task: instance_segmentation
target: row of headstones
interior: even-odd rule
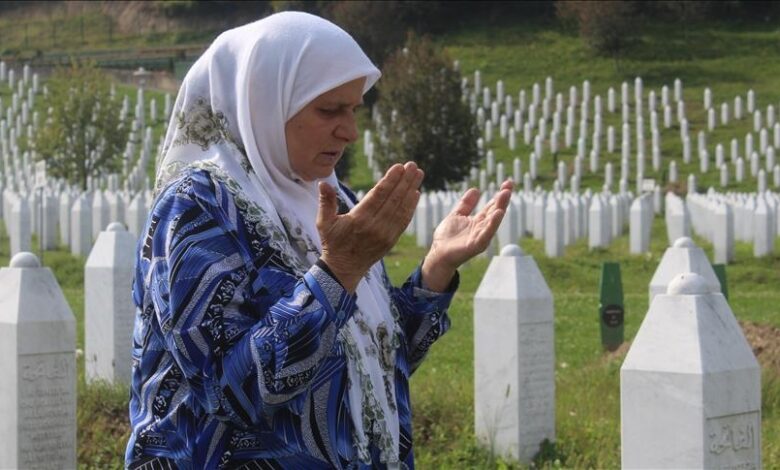
[[[14,113],[21,108],[23,104],[16,101],[21,97],[25,96],[24,89],[29,87],[34,95],[41,91],[39,74],[33,72],[29,64],[25,64],[22,69],[22,80],[17,80],[15,69],[9,68],[5,61],[0,61],[0,84],[6,82],[14,97]],[[144,97],[143,87],[139,87],[136,104],[135,114],[143,125],[146,114],[145,110],[146,108]],[[149,104],[149,116],[153,122],[157,122],[159,117],[156,100],[152,99]],[[164,117],[167,121],[170,117],[172,106],[172,99],[170,94],[166,94],[164,100]],[[129,98],[124,96],[122,112],[126,116],[129,111]],[[116,96],[116,87],[112,84],[110,91],[112,97]],[[31,99],[28,100],[29,109],[32,109],[34,101]],[[26,96],[34,96],[29,94]]]
[[[756,189],[760,192],[766,191],[769,171],[775,188],[780,187],[780,164],[776,163],[774,147],[770,146],[766,148],[766,155],[762,165],[761,154],[753,150],[748,165],[742,157],[735,157],[732,161],[733,170],[724,159],[723,145],[719,144],[716,148],[716,158],[714,163],[720,174],[720,186],[725,187],[734,182],[741,183],[746,180],[747,168],[756,182]],[[571,178],[567,178],[567,164],[559,160],[557,170],[558,178],[552,183],[562,190],[568,182],[574,192],[579,188],[585,166],[583,152],[579,151],[574,158],[574,172]],[[503,177],[503,162],[496,163],[495,153],[488,149],[483,160],[485,169],[472,168],[470,181],[474,183],[479,182],[480,188],[484,188],[486,179],[495,174],[497,181]],[[528,159],[528,171],[523,175],[532,181],[536,180],[541,162],[537,152],[530,152]],[[620,180],[628,180],[632,166],[630,160],[624,156],[619,163]],[[591,173],[596,173],[601,169],[600,154],[591,150],[588,167]],[[636,181],[638,186],[643,184],[645,170],[645,160],[641,155],[636,162]],[[667,181],[675,184],[679,179],[676,160],[668,162]],[[603,167],[605,185],[612,187],[615,171],[612,163],[608,162]],[[701,151],[700,156],[700,173],[704,174],[712,169],[707,151]],[[653,154],[652,167],[657,172],[661,166],[660,154]],[[516,157],[512,165],[516,168],[522,167],[522,161]],[[684,162],[690,162],[690,151],[684,149]],[[778,139],[780,142],[780,124],[777,128]],[[515,181],[521,180],[515,176]],[[738,155],[735,151],[731,155]]]
[[[478,123],[481,128],[485,123],[485,109],[489,109],[492,126],[501,121],[501,136],[507,138],[506,123],[514,115],[516,132],[523,130],[522,122],[525,111],[532,130],[536,123],[536,110],[541,106],[543,115],[540,125],[550,119],[550,104],[553,98],[553,82],[551,77],[547,77],[545,84],[545,96],[542,101],[539,84],[535,83],[533,87],[533,101],[526,107],[526,91],[521,89],[518,96],[518,110],[514,110],[511,94],[505,94],[503,81],[499,79],[496,85],[496,100],[491,99],[491,88],[485,87],[481,90],[483,98],[482,106],[477,107],[477,97],[481,87],[481,73],[477,70],[474,75],[475,86],[473,90],[469,89],[467,77],[463,79],[462,88],[464,99],[469,99],[473,113],[477,115]],[[578,103],[578,87],[572,86],[569,91],[569,103],[567,107],[567,127],[572,127],[574,123],[573,114],[578,105],[581,107],[582,120],[587,122],[587,108],[590,98],[590,82],[586,80],[582,84],[583,94],[583,101]],[[755,93],[750,89],[747,93],[747,111],[753,114],[754,132],[758,133],[763,126],[762,112],[755,106]],[[687,128],[684,102],[682,98],[682,82],[676,78],[674,86],[678,122],[682,127]],[[641,77],[636,77],[634,84],[634,104],[637,120],[642,120],[643,84]],[[661,105],[664,109],[664,122],[666,129],[671,126],[671,106],[668,86],[663,86],[661,92]],[[708,111],[709,131],[714,129],[715,122],[711,90],[707,87],[704,91],[704,109]],[[624,125],[628,123],[630,102],[628,82],[622,82],[621,95]],[[652,130],[658,130],[658,116],[652,116],[656,111],[656,93],[652,89],[648,94],[648,111],[651,118]],[[560,114],[557,119],[553,114],[553,125],[560,131],[560,115],[563,111],[565,97],[559,92],[555,97],[555,112]],[[768,129],[775,126],[775,107],[768,104],[766,112],[766,122]],[[615,88],[610,88],[607,94],[608,109],[610,113],[615,113]],[[734,114],[736,119],[742,119],[742,96],[737,96],[734,100]],[[724,102],[721,106],[721,124],[726,125],[729,121],[729,104]],[[594,99],[594,117],[601,115],[601,97],[597,95]],[[581,132],[581,137],[587,138],[586,134]],[[530,139],[526,138],[527,145]]]
[[[727,263],[734,260],[734,241],[753,243],[754,257],[762,257],[772,254],[774,250],[774,242],[780,230],[780,195],[767,191],[751,194],[735,193],[719,194],[711,188],[707,194],[687,194],[686,201],[690,214],[692,231],[714,244],[716,263]]]
[[[745,138],[745,157],[739,157],[737,138],[731,141],[731,155],[736,182],[743,182],[745,177],[745,159],[749,160],[750,175],[760,180],[761,155],[765,155],[766,170],[773,172],[775,187],[780,186],[780,166],[775,164],[774,148],[780,146],[780,123],[775,122],[774,106],[769,105],[767,109],[767,124],[774,129],[774,146],[768,144],[768,129],[760,129],[760,152],[753,151],[753,136],[749,132]],[[539,133],[534,139],[534,151],[530,154],[528,166],[531,180],[536,179],[539,162],[544,152],[542,143],[548,117],[549,99],[545,99],[544,115],[539,121]],[[653,139],[652,165],[655,172],[661,168],[660,134],[655,106],[655,94],[652,90],[649,96],[650,120]],[[591,172],[597,172],[600,167],[599,163],[601,127],[601,101],[599,95],[595,99],[595,129],[593,147],[589,154]],[[620,167],[621,179],[627,179],[630,172],[631,135],[630,127],[627,122],[622,125],[623,135],[621,147],[622,158]],[[644,133],[640,108],[637,121],[637,185],[641,184],[645,170]],[[678,120],[681,126],[681,137],[683,144],[683,161],[690,164],[691,148],[684,103],[678,99]],[[722,143],[715,147],[715,168],[720,170],[721,187],[730,184],[729,168],[725,166],[725,153]],[[706,174],[711,168],[705,133],[701,130],[698,137],[698,146],[701,172]],[[485,152],[485,139],[481,136],[477,142],[478,150],[485,160],[485,169],[488,175],[498,174],[492,149]],[[560,125],[560,115],[563,105],[563,96],[559,93],[556,98],[556,112],[553,116],[553,132],[550,139],[552,153],[557,152],[557,136]],[[374,145],[370,131],[366,131],[364,138],[364,152],[368,157],[369,167],[374,169],[375,177],[381,173],[373,162]],[[515,113],[515,126],[509,129],[509,146],[513,149],[514,135],[512,129],[519,130],[525,108],[525,92],[520,92],[520,108]],[[575,168],[581,168],[586,157],[586,135],[581,132],[581,137],[577,142],[577,155],[575,159]],[[577,98],[577,89],[573,86],[570,90],[570,105],[567,109],[567,119],[572,121]],[[528,108],[529,121],[535,122],[534,115],[539,99],[538,83],[534,88],[534,100]],[[613,126],[607,128],[607,152],[615,152],[615,134]],[[669,182],[677,182],[676,161],[669,162]],[[637,104],[642,102],[642,78],[637,78],[635,86]],[[583,85],[583,104],[587,104],[590,86],[587,80]],[[751,90],[748,94],[748,108],[752,111],[755,107],[755,95]],[[507,117],[502,115],[501,136],[507,138]],[[587,128],[587,109],[583,108],[581,130]],[[668,88],[664,87],[662,101],[668,109]],[[489,141],[492,134],[492,126],[489,121],[484,133]],[[741,97],[736,97],[735,107],[741,119]],[[623,93],[624,106],[628,106],[627,86],[624,82]],[[477,113],[480,126],[484,117],[484,108],[478,108]],[[761,122],[761,110],[754,110],[756,124]],[[526,144],[530,144],[530,127],[526,126],[525,131]],[[512,109],[511,95],[506,95],[506,109]],[[491,107],[492,114],[498,114],[498,103],[493,101]],[[567,181],[559,176],[558,185],[563,189]],[[565,163],[559,162],[559,175],[565,171]],[[502,96],[503,82],[498,81],[498,94]],[[681,95],[681,82],[677,81],[674,88]],[[552,79],[547,79],[548,96],[552,88]],[[610,182],[609,169],[605,166],[605,180]],[[567,131],[566,146],[570,148],[572,141]],[[579,176],[575,184],[573,177],[571,185],[573,189],[579,186]],[[485,87],[485,95],[489,100],[490,89]],[[474,169],[470,181],[477,182]],[[728,105],[722,108],[727,112]],[[520,181],[516,174],[515,181]],[[672,124],[668,121],[666,127]]]
[[[162,118],[167,122],[170,118],[173,103],[171,93],[164,94],[164,106],[162,115],[159,113],[156,99],[152,98],[149,102],[149,118],[152,124],[156,124]],[[136,104],[134,111],[136,119],[142,128],[146,124],[146,106],[145,94],[143,86],[138,86]],[[130,110],[130,105],[129,98],[126,94],[123,99],[123,103],[121,112],[123,117],[127,116]],[[116,93],[116,88],[112,84],[111,91],[111,96],[114,97]]]
[[[503,162],[496,162],[495,156],[492,150],[488,150],[484,160],[485,168],[472,167],[466,183],[478,184],[480,191],[486,190],[492,175],[495,175],[495,183],[499,184],[504,180],[506,173]],[[756,177],[756,191],[765,192],[769,185],[767,172],[771,171],[772,183],[775,188],[780,188],[780,164],[775,163],[774,150],[770,147],[766,161],[767,169],[759,168],[759,156],[754,152],[750,170]],[[563,190],[568,187],[572,192],[578,192],[583,175],[584,159],[576,155],[573,162],[573,172],[570,177],[567,164],[563,161],[559,161],[557,167],[557,177],[553,182],[553,191]],[[522,174],[523,162],[518,158],[513,159],[513,181],[523,182],[523,190],[529,190],[537,176],[540,165],[539,159],[533,152],[529,155],[528,170]],[[628,184],[632,165],[628,159],[622,159],[619,168],[619,175],[615,174],[615,168],[612,162],[607,162],[603,168],[604,184],[608,190],[612,188],[615,180],[618,175],[621,188]],[[720,169],[720,187],[731,185],[731,172],[724,162],[717,162]],[[745,162],[740,156],[735,162],[734,180],[739,183],[745,181]],[[676,161],[672,160],[668,165],[668,183],[676,183],[680,180]],[[637,191],[641,191],[645,184],[643,160],[639,160],[639,164],[636,169],[636,177]],[[589,166],[591,173],[596,173],[600,169],[599,155],[591,152]],[[689,177],[689,190],[694,192],[696,187],[695,174],[691,173]]]
[[[102,227],[113,221],[124,224],[134,236],[139,237],[151,206],[152,196],[150,191],[141,191],[134,195],[124,192],[107,191],[81,192],[67,190],[60,192],[47,189],[26,194],[7,190],[0,192],[0,214],[3,218],[10,240],[11,255],[25,251],[32,251],[32,233],[38,234],[43,249],[55,249],[58,245],[68,246],[72,255],[87,256]]]
[[[483,88],[483,107],[473,107],[479,125],[484,131],[477,143],[479,153],[483,160],[488,176],[492,176],[497,168],[492,150],[486,150],[486,141],[491,142],[495,121],[500,121],[500,136],[507,139],[511,151],[515,149],[516,133],[523,129],[526,144],[533,142],[533,152],[529,155],[528,172],[532,181],[536,179],[536,169],[544,154],[543,142],[547,139],[546,124],[550,117],[550,104],[553,95],[552,78],[548,77],[545,84],[546,96],[543,101],[538,83],[533,86],[533,100],[527,107],[525,90],[520,90],[518,110],[513,109],[512,95],[504,93],[503,81],[497,83],[497,101],[491,101],[491,88]],[[764,128],[761,111],[756,109],[754,92],[750,89],[747,94],[747,109],[754,114],[754,130],[759,133],[760,144],[757,151],[753,151],[753,135],[749,132],[745,137],[745,155],[740,157],[738,139],[731,140],[731,159],[736,182],[745,181],[745,166],[749,167],[751,176],[759,179],[759,191],[763,191],[760,170],[763,155],[766,172],[772,172],[775,187],[780,187],[780,166],[775,163],[775,148],[780,147],[780,122],[775,122],[775,107],[768,104],[765,123],[773,130],[774,142],[770,146],[768,129]],[[583,84],[583,101],[578,104],[576,87],[570,87],[565,145],[568,149],[574,142],[572,133],[575,107],[581,105],[580,135],[576,142],[578,166],[582,167],[582,161],[589,156],[591,172],[598,172],[601,147],[602,127],[601,96],[594,97],[594,131],[591,152],[587,152],[588,103],[590,99],[590,83],[586,80]],[[636,78],[634,104],[636,111],[636,181],[640,186],[645,170],[645,143],[642,112],[643,88],[641,76]],[[628,123],[629,92],[628,84],[624,82],[622,88],[624,122],[622,126],[621,153],[621,179],[627,179],[630,172],[631,128]],[[682,83],[678,78],[675,82],[675,96],[682,149],[682,159],[685,164],[691,162],[691,143],[682,95]],[[652,140],[652,166],[655,171],[661,170],[660,137],[655,91],[651,90],[648,95]],[[550,151],[557,153],[563,107],[563,95],[559,93],[555,96],[556,108],[552,116],[553,128],[549,138]],[[718,143],[715,147],[715,169],[720,172],[721,187],[730,184],[730,169],[726,166],[724,146]],[[704,130],[698,133],[699,170],[704,174],[712,169]],[[376,178],[382,174],[373,160],[374,145],[370,131],[366,131],[364,138],[364,152],[368,157],[369,168],[373,169]],[[668,86],[663,86],[661,95],[664,108],[664,126],[670,128],[672,121]],[[615,152],[615,128],[609,125],[606,134],[607,152]],[[468,95],[474,104],[479,86],[470,92],[465,78],[463,84],[464,100]],[[737,96],[734,102],[735,118],[742,119],[742,96]],[[676,162],[672,161],[669,165],[669,182],[677,182]],[[713,112],[711,91],[707,88],[704,99],[705,108]],[[728,103],[721,105],[722,124],[728,124]],[[610,88],[608,95],[608,109],[614,113],[614,89]],[[540,105],[543,113],[536,126],[536,110]],[[491,119],[485,120],[485,108],[491,108]],[[514,126],[509,126],[509,116],[514,110]],[[560,188],[565,187],[567,180],[558,178]],[[528,122],[523,126],[523,112],[528,114]],[[481,82],[478,70],[475,74],[475,83]],[[377,127],[382,135],[383,124],[377,121]],[[477,181],[472,170],[471,183]],[[499,110],[503,107],[506,114],[499,115]],[[605,181],[610,179],[605,168]],[[531,130],[539,130],[534,137]]]
[[[533,143],[537,153],[542,153],[540,142],[549,139],[550,151],[554,154],[558,148],[558,139],[562,134],[567,148],[583,139],[587,142],[589,117],[586,108],[582,108],[578,139],[574,140],[574,106],[570,105],[566,108],[566,119],[565,132],[561,132],[563,107],[563,96],[558,94],[555,109],[550,117],[549,100],[545,100],[541,118],[537,120],[535,104],[528,107],[526,118],[522,108],[514,111],[513,120],[505,114],[499,115],[499,103],[494,101],[491,106],[491,118],[487,119],[483,107],[477,108],[475,113],[478,126],[483,131],[481,141],[482,145],[493,140],[495,126],[498,125],[500,138],[506,139],[510,150],[515,150],[517,143],[517,134],[521,132],[526,145]],[[757,133],[763,142],[767,142],[769,129],[777,133],[777,125],[774,106],[770,104],[767,108],[765,121],[761,110],[753,110],[753,132]],[[650,93],[650,128],[652,140],[652,149],[660,148],[660,131],[659,116],[655,109],[654,92]],[[593,120],[594,128],[593,141],[594,149],[602,135],[603,121],[601,97],[597,95],[594,101],[594,113]],[[684,144],[690,145],[689,124],[685,114],[684,102],[678,102],[677,119],[680,126],[680,137]],[[636,120],[636,133],[638,142],[644,142],[644,119],[639,108]],[[630,141],[631,133],[626,105],[624,113],[621,142]],[[607,148],[610,153],[615,152],[615,126],[608,126],[606,130]],[[671,107],[665,106],[663,117],[664,128],[669,129],[673,124]],[[722,116],[723,124],[728,124],[728,105],[724,102]],[[699,142],[706,139],[706,131],[700,131],[698,135]],[[507,96],[506,108],[511,110],[511,96]],[[547,121],[552,121],[551,133],[547,133]],[[741,96],[734,99],[737,105],[741,104]],[[644,145],[639,145],[638,151],[644,151]],[[624,149],[629,145],[623,144],[620,149]],[[714,130],[714,126],[707,131]]]
[[[655,453],[686,459],[673,462],[719,462],[721,452],[692,452],[712,443],[712,437],[697,431],[676,442],[651,443],[655,452],[643,452],[635,440],[646,438],[656,426],[648,423],[679,424],[688,429],[725,423],[736,426],[750,425],[752,446],[726,449],[756,459],[760,436],[758,367],[726,303],[718,293],[720,286],[702,250],[684,237],[666,252],[650,284],[651,307],[622,369],[623,464],[659,462]],[[517,246],[509,245],[491,263],[475,296],[475,426],[478,438],[500,453],[529,462],[544,439],[555,441],[555,373],[552,295],[532,257],[524,256]],[[2,337],[0,343],[10,374],[0,387],[0,407],[15,411],[0,423],[7,438],[0,447],[0,460],[13,467],[75,466],[76,403],[75,320],[49,268],[42,268],[33,254],[23,253],[14,256],[9,267],[0,271],[0,285],[8,289],[0,313]],[[100,234],[85,267],[85,353],[87,378],[128,383],[130,371],[130,343],[134,310],[126,287],[131,283],[136,238],[116,223]],[[659,393],[652,385],[674,379],[680,372],[668,368],[686,369],[699,388],[681,388]],[[663,411],[671,403],[676,406],[674,417]],[[658,348],[675,354],[658,354]],[[680,272],[690,273],[671,279]],[[669,332],[675,332],[670,343]],[[705,345],[701,355],[698,346]]]
[[[0,180],[9,185],[26,185],[31,182],[33,172],[32,167],[33,156],[28,152],[20,152],[19,139],[25,138],[28,142],[32,141],[41,125],[40,114],[34,110],[37,96],[41,91],[46,95],[48,91],[45,86],[41,89],[38,73],[32,74],[29,66],[24,66],[21,80],[16,80],[15,70],[7,70],[6,64],[0,60],[0,83],[7,82],[11,93],[10,102],[5,103],[0,98]]]
[[[50,269],[41,266],[36,256],[28,252],[22,252],[13,257],[8,268],[0,269],[0,326],[0,349],[6,374],[0,386],[0,409],[6,410],[0,422],[0,430],[5,438],[0,445],[0,462],[9,468],[76,468],[76,330],[75,319]],[[132,282],[136,237],[118,223],[112,223],[99,236],[85,266],[84,290],[85,296],[85,373],[88,382],[98,381],[129,384],[131,376],[131,341],[134,318],[134,309],[129,289]]]
[[[27,150],[22,153],[16,139],[15,129],[7,129],[6,120],[1,120],[0,125],[0,182],[5,181],[6,185],[17,190],[26,191],[33,187],[35,174],[34,165],[38,158],[33,150]],[[123,157],[123,173],[126,189],[135,191],[140,190],[147,175],[147,169],[152,162],[155,151],[153,144],[152,129],[147,127],[141,139],[138,121],[133,119],[131,132]],[[38,126],[28,126],[28,138],[33,141]],[[156,154],[160,153],[163,143],[164,135],[156,148]],[[105,181],[112,175],[106,175],[97,179],[103,180],[102,186],[106,186]],[[90,177],[89,187],[95,186],[92,181],[95,178]],[[136,150],[137,142],[141,142],[140,150]]]
[[[549,104],[552,91],[552,79],[548,77],[547,84],[548,97],[543,102],[543,116],[539,119],[538,134],[533,138],[530,131],[534,128],[536,108],[539,104],[540,96],[538,83],[534,87],[534,100],[528,108],[528,122],[522,126],[525,97],[524,89],[519,95],[519,110],[514,111],[514,127],[509,126],[507,115],[498,116],[501,102],[507,111],[512,110],[512,96],[507,94],[501,100],[490,102],[490,88],[484,87],[484,96],[491,110],[491,120],[485,120],[484,107],[476,108],[478,124],[484,130],[483,137],[478,138],[478,147],[484,156],[485,139],[491,142],[495,120],[500,120],[500,137],[507,139],[510,150],[515,150],[515,133],[523,129],[526,144],[534,143],[534,150],[529,159],[531,164],[542,157],[544,150],[542,142],[546,139],[546,123],[549,118]],[[776,181],[780,179],[780,168],[775,169],[774,148],[780,147],[780,123],[775,122],[775,110],[773,105],[767,106],[766,125],[774,130],[774,147],[768,144],[768,130],[762,127],[762,115],[760,110],[755,109],[755,94],[751,89],[748,93],[748,110],[754,113],[754,131],[760,134],[760,153],[752,151],[752,134],[748,133],[745,139],[745,158],[750,161],[751,176],[756,177],[761,155],[766,155],[766,171],[776,171]],[[655,105],[655,92],[651,91],[648,97],[652,139],[652,165],[654,170],[659,171],[661,166],[660,141],[660,131]],[[601,129],[601,101],[598,95],[594,100],[595,111],[594,122],[593,148],[590,153],[591,172],[598,171]],[[683,161],[688,164],[691,160],[690,141],[684,103],[679,99],[677,117],[681,127],[680,135],[683,146]],[[624,120],[621,150],[625,168],[629,158],[631,143],[631,133],[627,118],[628,100],[627,84],[623,83]],[[556,98],[556,110],[552,117],[553,129],[549,139],[550,150],[555,154],[558,150],[558,136],[560,132],[560,114],[563,108],[563,97],[559,92]],[[641,106],[637,106],[637,165],[639,174],[643,173],[644,163],[644,136]],[[577,88],[573,86],[570,90],[570,104],[567,109],[567,128],[565,144],[568,149],[573,143],[572,131],[574,110],[577,104]],[[586,159],[587,123],[587,108],[583,106],[580,127],[580,137],[577,141],[577,157]],[[701,173],[706,173],[710,168],[705,133],[701,130],[698,137],[698,143]],[[744,168],[741,172],[736,140],[732,139],[732,158],[738,183],[744,179]],[[716,147],[716,168],[726,175],[722,185],[728,184],[728,169],[723,170],[723,146],[719,143]],[[666,129],[671,126],[671,109],[668,104],[668,88],[664,87],[665,124]],[[607,152],[615,152],[615,129],[610,125],[607,130]],[[642,103],[642,83],[640,77],[635,82],[636,106]],[[735,108],[738,120],[742,117],[742,99],[738,95],[735,99]],[[587,103],[590,87],[587,81],[583,84],[583,105]],[[722,120],[725,125],[728,121],[728,104],[724,103],[722,107]],[[497,83],[498,97],[503,95],[503,81]],[[610,89],[610,102],[614,102],[614,90]],[[676,86],[681,96],[681,83],[678,79]],[[705,93],[705,106],[711,93]],[[468,92],[467,81],[463,92]],[[488,173],[492,174],[488,163]],[[530,176],[535,179],[533,171]]]
[[[621,463],[625,468],[737,468],[761,468],[761,429],[760,368],[724,296],[718,280],[703,251],[688,238],[680,238],[665,252],[649,286],[651,304],[621,368]],[[474,297],[475,432],[479,442],[494,452],[529,465],[545,443],[556,440],[555,407],[555,357],[553,296],[534,260],[515,245],[508,245],[491,262]]]
[[[167,130],[167,124],[163,131],[155,149],[153,143],[152,128],[145,125],[145,92],[143,87],[139,87],[137,91],[135,117],[132,123],[131,134],[125,150],[123,172],[130,184],[130,190],[139,190],[146,178],[149,165],[153,163],[156,171],[157,157],[161,155]],[[164,100],[164,122],[169,123],[173,104],[171,94],[166,92]],[[158,123],[156,99],[152,99],[149,104],[151,123]],[[125,95],[122,111],[125,115],[129,106],[129,97]],[[140,141],[140,150],[136,150],[136,146]],[[141,138],[141,129],[145,129]],[[137,159],[133,161],[135,155],[139,155]]]
[[[498,248],[516,242],[522,237],[531,237],[545,242],[545,252],[550,258],[563,256],[565,247],[587,237],[590,249],[607,247],[613,239],[622,235],[628,222],[633,196],[628,192],[613,194],[609,192],[593,193],[589,189],[581,194],[565,192],[547,192],[540,190],[533,192],[514,192],[504,218],[499,228],[493,244],[488,248],[487,255],[495,254]],[[450,212],[458,197],[455,192],[432,192],[422,194],[414,215],[406,230],[407,234],[416,236],[417,245],[421,247],[430,246],[434,230],[445,216]],[[648,238],[654,210],[652,197],[647,195],[642,210],[643,226]],[[493,191],[486,191],[482,195],[475,211],[480,210],[491,198]]]
[[[754,244],[754,256],[761,257],[772,253],[775,239],[780,232],[780,194],[769,192],[746,194],[732,194],[720,197],[711,187],[706,197],[692,192],[684,199],[669,191],[664,197],[657,184],[651,192],[642,192],[636,197],[623,186],[621,193],[611,194],[606,187],[602,193],[592,193],[589,189],[581,194],[561,191],[545,192],[538,188],[534,191],[520,190],[512,195],[506,214],[486,255],[490,256],[503,247],[527,236],[544,242],[546,255],[550,257],[563,256],[565,247],[587,237],[589,249],[605,248],[624,233],[627,223],[629,231],[629,251],[633,254],[649,253],[654,215],[663,213],[669,242],[697,233],[713,244],[716,262],[726,265],[734,260],[735,240]],[[419,247],[430,246],[435,229],[457,202],[458,193],[450,191],[422,193],[414,215],[405,233],[414,236]],[[495,186],[491,183],[481,197],[476,210],[484,206],[495,191]],[[688,184],[695,188],[695,178],[691,177]],[[700,201],[713,201],[705,204]]]
[[[12,186],[19,190],[29,190],[32,186],[33,170],[32,165],[37,159],[33,151],[20,152],[19,140],[26,126],[26,134],[28,142],[33,141],[40,125],[39,112],[33,112],[35,95],[39,92],[38,75],[33,73],[30,80],[30,66],[24,65],[24,79],[18,81],[18,90],[14,90],[14,70],[7,70],[7,78],[12,91],[11,102],[3,113],[4,106],[0,98],[0,181],[5,181],[7,186]],[[123,165],[123,175],[130,190],[135,191],[140,190],[154,151],[151,127],[146,127],[144,133],[146,104],[143,88],[139,86],[129,140],[125,149]],[[158,120],[157,102],[153,98],[149,104],[151,121],[155,124]],[[170,117],[172,106],[171,95],[166,93],[164,115],[166,122]],[[122,120],[128,115],[130,104],[129,97],[125,95],[120,113]],[[164,134],[157,148],[157,154],[162,149]],[[0,72],[5,72],[6,64],[0,61]],[[112,97],[116,94],[115,86],[111,86]],[[44,86],[43,91],[45,95],[48,89]],[[137,153],[138,159],[134,160]],[[0,82],[5,81],[3,77]]]
[[[490,108],[492,102],[497,102],[501,105],[511,114],[512,106],[512,95],[506,94],[503,80],[498,80],[496,84],[496,100],[491,99],[492,90],[488,87],[483,88],[481,70],[475,70],[473,80],[474,86],[470,89],[468,78],[463,77],[461,87],[465,95],[471,100],[472,95],[476,101],[478,92],[482,92],[482,107]],[[539,106],[545,100],[551,100],[555,98],[556,102],[563,99],[560,93],[555,95],[553,78],[548,76],[545,80],[545,88],[544,99],[541,94],[541,87],[538,82],[532,85],[531,105]],[[575,85],[569,88],[569,105],[575,107],[584,105],[589,102],[591,93],[589,80],[584,80],[582,84],[582,103],[578,99],[578,89]],[[643,81],[641,77],[636,77],[634,81],[634,106],[641,109],[643,97]],[[632,106],[629,82],[622,82],[621,87],[621,107]],[[683,82],[678,78],[673,81],[674,102],[683,101]],[[616,113],[616,94],[614,88],[610,87],[607,93],[607,103],[609,112]],[[703,109],[708,110],[713,108],[712,90],[707,86],[703,91]],[[669,87],[664,85],[661,90],[661,105],[665,107],[671,104]],[[752,113],[755,109],[755,94],[752,89],[747,91],[747,111]],[[518,92],[518,107],[522,110],[526,110],[527,96],[525,89]],[[737,119],[742,119],[742,100],[739,95],[734,101],[734,108]],[[655,109],[657,95],[652,89],[648,94],[648,106],[651,111]]]

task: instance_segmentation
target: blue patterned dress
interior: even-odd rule
[[[130,406],[132,430],[125,457],[128,468],[233,468],[250,469],[283,468],[382,468],[378,450],[371,445],[372,466],[359,462],[352,433],[345,352],[337,334],[355,310],[356,295],[347,293],[326,270],[315,264],[300,278],[294,275],[282,255],[270,247],[267,232],[250,222],[225,181],[202,169],[191,169],[169,184],[156,201],[139,244],[133,294],[137,310],[133,342],[133,369]],[[457,284],[457,276],[447,293],[436,293],[423,289],[419,267],[399,289],[391,286],[384,275],[402,332],[396,354],[395,381],[400,430],[400,461],[413,468],[411,417],[408,378],[424,358],[431,344],[447,330],[450,323],[446,312]]]

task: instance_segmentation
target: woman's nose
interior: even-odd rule
[[[340,122],[335,131],[336,137],[343,139],[351,143],[356,141],[359,137],[356,120],[354,115],[350,115]]]

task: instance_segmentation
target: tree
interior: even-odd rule
[[[636,2],[628,0],[613,1],[605,0],[596,0],[592,1],[557,1],[555,5],[558,17],[565,21],[573,20],[578,26],[580,35],[593,50],[600,54],[613,56],[617,68],[622,53],[637,34],[637,20],[635,22]]]
[[[378,127],[376,146],[377,162],[386,167],[396,162],[414,160],[426,173],[424,184],[427,189],[443,189],[447,182],[461,181],[478,160],[476,143],[478,132],[474,117],[466,104],[462,100],[461,79],[459,72],[454,69],[451,60],[429,40],[410,34],[404,49],[395,53],[387,62],[379,86],[379,107],[380,123]]]
[[[44,107],[49,109],[48,115],[35,137],[33,146],[39,158],[47,162],[47,172],[53,176],[63,178],[72,184],[77,184],[86,191],[88,178],[116,172],[121,168],[122,155],[128,140],[130,127],[128,122],[120,117],[121,102],[110,94],[110,79],[92,64],[74,64],[70,68],[58,69],[47,83],[49,91]]]

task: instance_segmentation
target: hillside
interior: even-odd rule
[[[619,93],[624,82],[633,87],[637,76],[643,79],[645,92],[657,92],[680,78],[692,137],[707,125],[702,96],[709,87],[715,107],[755,91],[757,109],[780,108],[780,30],[771,22],[695,22],[682,28],[678,21],[637,23],[642,32],[618,60],[596,56],[573,30],[549,21],[490,18],[475,18],[434,37],[454,61],[458,59],[464,77],[472,84],[475,70],[480,70],[483,85],[495,90],[498,79],[514,97],[551,77],[556,92],[568,97],[571,86],[581,92],[584,80],[589,80],[592,95],[605,96],[610,86]],[[542,241],[522,239],[523,250],[534,256],[555,297],[557,443],[544,448],[535,465],[546,468],[616,468],[620,467],[619,371],[627,345],[614,353],[603,353],[598,332],[598,281],[602,262],[620,261],[626,304],[626,340],[631,342],[648,307],[647,286],[667,245],[663,217],[655,217],[650,253],[629,256],[628,235],[621,236],[606,250],[589,250],[585,239],[568,248],[563,258],[545,258]],[[240,15],[188,22],[184,13],[167,15],[156,3],[118,2],[114,5],[57,2],[51,12],[41,3],[14,8],[0,8],[0,56],[25,58],[63,57],[66,50],[92,54],[129,52],[145,59],[179,54],[184,63],[222,29],[246,18]],[[415,451],[419,468],[515,468],[476,444],[474,435],[473,298],[489,261],[480,257],[461,269],[461,286],[451,306],[452,330],[439,342],[411,381],[414,410]],[[780,324],[780,294],[772,287],[780,281],[780,257],[775,255],[755,260],[750,243],[737,243],[737,261],[728,267],[730,306],[743,324],[763,367],[762,398],[762,451],[766,468],[780,463],[780,375],[777,343]],[[78,457],[80,469],[121,468],[127,436],[127,388],[85,385],[83,359],[79,363]],[[78,320],[78,348],[84,350],[83,258],[72,257],[64,248],[44,254]],[[676,159],[682,176],[697,171],[697,160],[683,166],[679,124],[662,131],[662,170],[645,175],[665,183],[667,162]],[[385,261],[396,285],[420,262],[424,252],[406,235]],[[708,133],[708,147],[738,138],[740,147],[753,126],[752,118],[742,118]],[[361,140],[356,143],[350,184],[358,190],[372,186]],[[503,140],[497,138],[487,147],[509,166],[516,156],[526,162],[532,147],[521,142],[513,152]],[[540,169],[539,183],[549,190],[555,175],[551,158]],[[603,182],[603,174],[586,173],[582,186],[598,189]],[[8,263],[8,238],[0,226],[0,265]],[[726,190],[755,191],[755,180],[749,177],[744,183],[732,183]],[[700,176],[700,189],[718,185],[715,172]],[[605,125],[618,125],[620,111],[605,115]],[[571,163],[575,149],[568,148],[555,158]],[[619,155],[604,152],[604,160],[619,164]],[[713,249],[706,241],[696,239],[711,258]],[[367,114],[362,116],[364,127],[370,125]],[[133,94],[133,90],[120,87],[120,93]],[[668,187],[683,192],[683,184]],[[155,126],[156,139],[164,124]],[[259,11],[266,2],[252,4]],[[162,95],[155,93],[151,95],[162,103]]]

